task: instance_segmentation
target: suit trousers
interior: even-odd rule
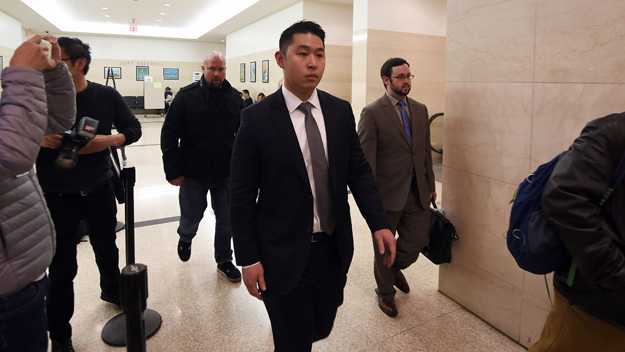
[[[294,290],[285,296],[272,293],[269,286],[262,296],[271,322],[275,348],[276,352],[290,352],[311,351],[313,342],[327,337],[331,332],[338,307],[343,303],[343,292],[346,282],[346,274],[343,272],[335,236],[326,237],[323,241],[312,243],[307,263],[302,277]]]
[[[110,297],[119,297],[120,290],[119,252],[115,242],[116,238],[115,230],[117,222],[116,218],[117,208],[114,191],[110,182],[106,182],[102,187],[85,196],[74,194],[55,194],[46,192],[45,196],[56,230],[56,251],[49,269],[49,287],[46,299],[48,320],[48,330],[53,341],[61,341],[72,337],[72,331],[70,323],[74,310],[74,293],[73,282],[78,270],[76,242],[75,236],[79,223],[84,219],[89,235],[89,241],[94,251],[96,263],[100,272],[100,285],[102,292]]]
[[[554,305],[549,313],[539,340],[527,352],[566,352],[570,351],[583,352],[625,352],[625,331],[619,329],[585,312],[569,302],[555,290]]]
[[[394,288],[394,277],[395,273],[408,267],[417,260],[421,251],[429,242],[429,236],[430,216],[429,209],[424,209],[420,202],[415,179],[413,178],[411,189],[404,207],[401,211],[387,211],[387,215],[392,232],[397,234],[397,252],[394,265],[390,268],[383,264],[384,256],[379,253],[374,239],[374,250],[375,254],[374,265],[374,273],[377,285],[377,292],[380,297],[389,299],[394,297],[396,291]]]

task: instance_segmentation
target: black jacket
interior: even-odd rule
[[[209,101],[210,90],[205,87],[205,81],[203,75],[200,80],[181,89],[174,99],[162,127],[161,136],[161,148],[163,155],[164,168],[167,180],[172,180],[182,176],[200,180],[215,179],[224,179],[229,177],[231,153],[236,133],[239,126],[240,114],[243,104],[239,91],[233,88],[226,79],[221,88],[226,92],[217,107]]]
[[[42,190],[46,192],[79,194],[83,191],[88,193],[100,185],[112,176],[110,153],[108,149],[95,153],[79,155],[76,167],[70,170],[56,168],[55,162],[60,150],[41,147],[36,164],[38,177]],[[111,135],[113,123],[118,132],[124,134],[126,140],[124,145],[132,144],[142,136],[141,125],[124,100],[120,93],[111,87],[88,81],[88,85],[86,89],[76,94],[76,105],[77,109],[75,127],[85,115],[100,121],[96,133],[100,135]]]
[[[571,288],[566,283],[568,269],[556,272],[554,276],[554,286],[559,293],[570,302],[590,314],[624,331],[625,328],[625,180],[621,180],[602,208],[599,204],[625,151],[625,115],[612,115],[589,122],[569,150],[557,164],[543,193],[542,206],[552,226],[563,242],[579,267]]]
[[[231,226],[238,266],[251,265],[260,261],[263,266],[268,290],[283,295],[292,291],[299,281],[305,268],[311,244],[314,201],[305,163],[282,90],[278,90],[261,101],[243,110],[241,127],[238,133],[232,159],[232,175],[230,181]],[[347,273],[354,251],[352,227],[347,190],[348,186],[363,216],[372,232],[390,227],[387,219],[372,172],[362,150],[355,127],[355,121],[350,103],[318,90],[318,95],[325,122],[332,207],[336,228],[333,234],[337,240],[342,266],[333,269]]]

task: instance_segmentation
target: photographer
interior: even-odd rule
[[[67,67],[60,59],[60,50],[55,37],[35,35],[16,49],[8,67],[4,69],[2,77],[2,97],[0,101],[0,351],[47,351],[47,336],[45,302],[47,279],[45,272],[54,254],[55,232],[32,166],[36,159],[40,144],[45,134],[60,133],[73,125],[76,111],[74,86]],[[49,48],[39,42],[42,38],[52,43],[49,59],[44,52]]]
[[[115,232],[117,207],[114,193],[110,179],[112,175],[109,147],[127,145],[135,142],[141,137],[141,125],[119,93],[114,88],[87,81],[85,77],[91,60],[89,46],[78,39],[63,37],[58,39],[61,49],[61,58],[68,66],[76,86],[77,122],[74,128],[77,133],[80,120],[85,116],[99,121],[95,137],[80,149],[75,168],[63,168],[56,163],[60,148],[65,142],[60,135],[45,138],[37,162],[37,174],[55,225],[57,234],[57,250],[49,269],[50,285],[47,300],[48,326],[53,351],[73,351],[71,339],[72,333],[70,322],[74,309],[74,298],[73,281],[77,272],[76,243],[74,235],[80,222],[84,219],[100,273],[101,299],[119,306],[119,252],[115,242],[116,238]],[[112,136],[111,129],[113,122],[119,133]]]

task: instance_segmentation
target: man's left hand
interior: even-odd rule
[[[80,150],[79,154],[89,154],[98,152],[102,151],[111,146],[121,146],[125,141],[125,136],[122,134],[115,135],[97,135]]]
[[[395,259],[396,253],[396,241],[395,237],[389,229],[382,229],[382,230],[375,231],[373,235],[378,248],[380,254],[384,254],[384,258],[383,262],[386,266],[390,268],[393,264]]]
[[[430,192],[430,200],[435,202],[437,198],[437,194],[435,190],[434,192]]]

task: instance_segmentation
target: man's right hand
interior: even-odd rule
[[[258,263],[250,267],[243,268],[243,280],[246,287],[249,293],[260,300],[264,300],[261,295],[261,290],[264,291],[266,290],[266,286],[264,278],[264,269],[261,263]]]
[[[35,35],[20,45],[15,51],[9,63],[10,66],[22,66],[29,67],[40,72],[46,68],[49,62],[44,50],[44,45],[38,43],[42,40],[42,35]]]
[[[42,147],[54,149],[58,149],[62,143],[62,136],[60,135],[53,135],[49,136],[45,136],[42,142]]]
[[[180,187],[181,185],[182,180],[184,180],[184,176],[181,176],[181,177],[171,180],[167,181],[172,185]]]

